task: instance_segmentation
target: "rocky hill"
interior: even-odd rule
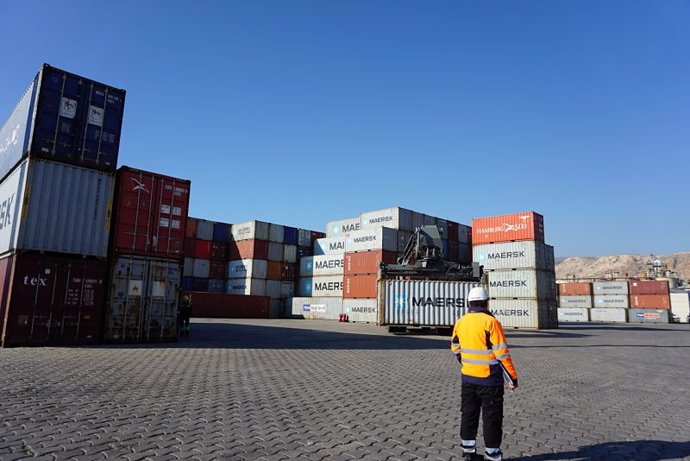
[[[631,277],[646,273],[650,259],[650,255],[613,255],[598,257],[570,257],[562,259],[556,266],[556,272],[557,278],[572,278],[609,277],[616,274],[620,277],[630,276]],[[666,265],[666,269],[676,272],[683,279],[690,282],[690,252],[685,252],[658,256],[661,261]]]

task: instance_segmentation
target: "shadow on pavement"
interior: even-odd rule
[[[582,447],[579,450],[514,458],[510,459],[514,461],[537,461],[568,460],[591,461],[597,460],[618,461],[659,461],[683,458],[690,455],[690,442],[675,442],[655,440],[641,440],[637,441],[610,442]]]

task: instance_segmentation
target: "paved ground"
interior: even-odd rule
[[[169,346],[9,349],[0,351],[0,460],[12,460],[36,456],[42,459],[236,459],[267,460],[298,459],[447,460],[458,458],[460,377],[446,338],[431,336],[393,336],[372,325],[298,320],[247,320],[225,321],[196,319],[190,339]],[[550,332],[508,331],[509,342],[520,376],[521,388],[507,395],[504,447],[507,458],[528,461],[563,460],[690,460],[690,326],[577,325]]]

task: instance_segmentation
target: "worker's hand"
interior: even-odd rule
[[[514,384],[510,384],[509,382],[508,387],[511,391],[514,391],[518,386]]]

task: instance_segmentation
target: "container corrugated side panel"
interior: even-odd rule
[[[328,297],[333,296],[342,298],[343,294],[343,275],[333,275],[329,276],[316,276],[312,278],[312,290],[311,292],[313,296],[322,297]]]
[[[531,240],[544,241],[544,229],[543,216],[537,213],[531,211],[528,212],[482,218],[477,218],[472,220],[472,239],[474,243],[493,243],[522,240]]]
[[[592,293],[592,284],[589,282],[578,282],[574,283],[570,282],[567,282],[558,284],[559,294],[565,296],[578,296],[585,295],[591,297]]]
[[[289,263],[296,263],[297,261],[297,246],[295,245],[286,244],[284,245],[283,256],[283,261]]]
[[[270,223],[269,226],[269,236],[268,238],[270,242],[280,243],[284,243],[284,226],[277,224]]]
[[[215,222],[204,220],[199,220],[197,227],[197,239],[202,240],[209,241],[213,241],[214,226]]]
[[[36,104],[37,95],[39,90],[39,76],[38,74],[30,84],[5,123],[0,130],[0,179],[4,179],[25,156],[28,152],[30,140],[32,133]]]
[[[0,185],[0,254],[4,254],[12,251],[17,247],[17,241],[22,225],[21,216],[22,204],[24,201],[29,165],[29,161],[23,161]]]
[[[501,322],[504,327],[521,328],[539,329],[548,327],[549,309],[556,309],[556,301],[541,300],[533,299],[491,299],[489,302],[489,309],[497,319]]]
[[[413,230],[412,225],[412,211],[401,208],[396,207],[362,213],[360,217],[362,229],[370,229],[380,227],[386,227],[398,230],[402,230],[410,232]]]
[[[283,249],[284,251],[284,245],[280,243],[269,242],[268,247],[268,261],[282,262],[284,254]]]
[[[303,247],[311,247],[312,241],[311,235],[311,231],[309,230],[302,229],[298,229],[298,243],[297,241],[298,246]]]
[[[314,256],[310,258],[312,263],[312,268],[311,272],[314,277],[317,277],[331,275],[342,275],[344,272],[344,254],[331,254],[327,255]],[[308,272],[308,267],[304,267]]]
[[[380,228],[369,229],[350,233],[345,240],[345,252],[355,252],[375,250],[397,251],[398,247],[398,238],[397,231],[389,228],[382,227]]]
[[[455,322],[464,312],[467,296],[472,287],[477,284],[470,282],[460,282],[413,280],[383,280],[380,284],[382,288],[379,292],[380,303],[382,307],[379,311],[379,323],[385,325],[436,326],[453,326]]]
[[[593,282],[593,295],[628,295],[628,281],[608,281],[606,282]]]
[[[553,248],[541,242],[529,241],[519,241],[513,242],[473,245],[473,260],[484,266],[484,270],[496,270],[526,268],[533,268],[545,270],[554,270]]]
[[[343,299],[343,313],[348,315],[348,320],[351,322],[356,322],[377,323],[378,311],[377,307],[378,303],[378,299]]]
[[[339,298],[327,297],[296,297],[292,299],[292,314],[297,316],[302,315],[305,319],[324,320],[339,320],[339,315],[343,313],[343,300]]]
[[[559,296],[559,307],[568,308],[589,308],[593,307],[592,297],[588,295],[574,295],[570,296]]]
[[[326,238],[340,237],[344,236],[351,232],[361,230],[361,223],[359,215],[358,217],[328,222],[326,225]]]
[[[563,323],[574,322],[589,322],[589,308],[569,307],[558,307],[558,321]]]
[[[606,322],[627,323],[627,309],[623,308],[591,308],[590,311],[590,315],[591,321],[596,322]]]
[[[640,309],[632,308],[628,310],[628,322],[633,323],[669,323],[669,315],[668,310],[660,309]]]
[[[258,221],[249,221],[249,222],[234,224],[231,227],[231,231],[232,239],[236,241],[249,240],[264,240],[268,241],[269,237],[269,223]]]
[[[517,270],[510,270],[487,272],[490,298],[535,298],[549,300],[556,299],[557,295],[555,280],[555,273],[550,271],[540,271],[528,269],[521,269]]]
[[[629,308],[629,299],[627,295],[595,295],[593,299],[593,306],[597,308]]]
[[[333,238],[320,238],[315,240],[313,245],[314,251],[314,256],[330,254],[341,254],[345,253],[346,245],[346,241],[345,237],[337,237]]]
[[[688,317],[690,314],[690,293],[684,291],[682,292],[673,292],[670,294],[671,304],[671,310],[673,314],[677,315],[680,319],[681,323],[688,323]]]
[[[109,230],[114,190],[114,175],[70,165],[51,162],[30,160],[28,180],[17,245],[18,249],[55,252],[102,257],[107,256]]]

